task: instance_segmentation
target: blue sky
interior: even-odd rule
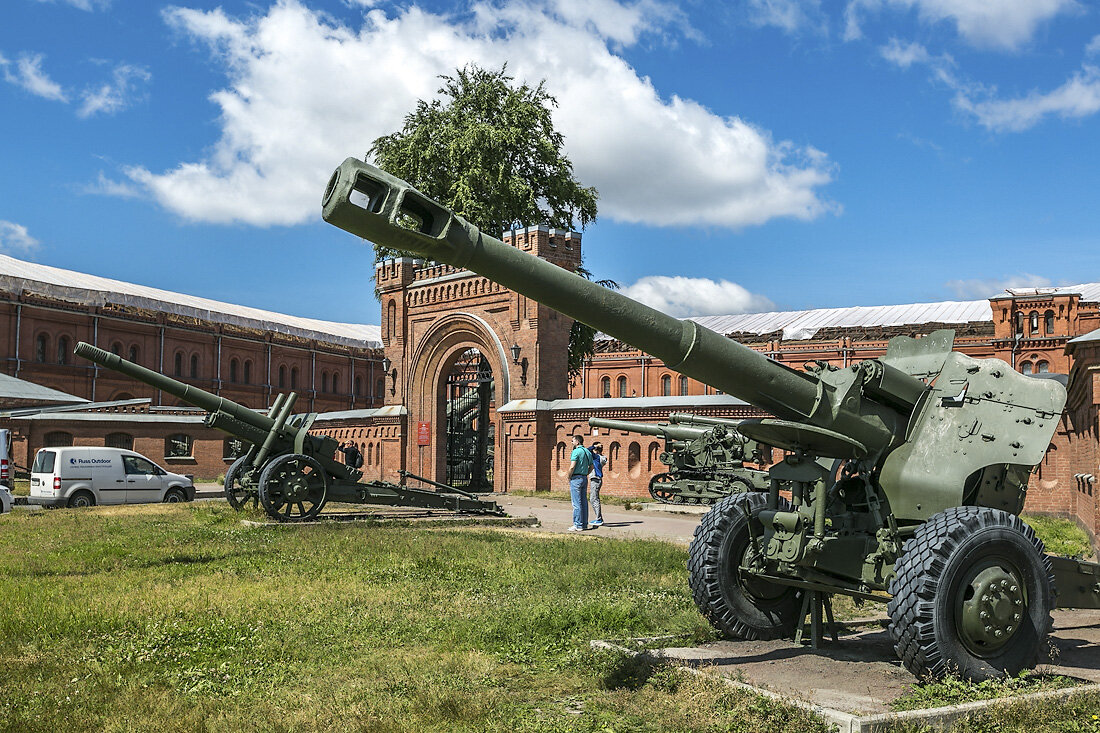
[[[402,116],[439,87],[438,75],[470,62],[507,68],[520,79],[545,82],[560,103],[554,116],[580,181],[600,189],[600,219],[585,231],[586,264],[597,276],[617,279],[632,295],[678,315],[980,298],[1006,287],[1100,281],[1100,8],[1083,0],[747,0],[727,3],[594,0],[505,0],[471,3],[304,0],[166,4],[128,0],[4,0],[0,19],[0,252],[38,262],[298,315],[347,322],[378,323],[370,248],[319,220],[319,199],[328,174],[346,155],[363,155],[374,138],[400,127]]]

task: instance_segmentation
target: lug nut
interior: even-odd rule
[[[1018,591],[1018,587],[1015,585],[1013,585],[1009,588],[1010,592],[1015,593]]]
[[[1020,621],[1021,619],[1021,614],[1017,613],[1015,615],[1014,613],[1013,620],[1016,621]]]
[[[981,619],[986,620],[984,619],[988,619],[989,615],[989,613],[985,611],[981,611],[979,615]]]
[[[995,637],[999,638],[1003,636],[1003,632],[999,629],[996,629],[994,633]]]
[[[992,626],[990,625],[986,625],[984,628],[985,631],[988,632],[992,631]]]

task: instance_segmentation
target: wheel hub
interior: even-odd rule
[[[969,648],[980,655],[986,655],[999,649],[1006,644],[1019,628],[1025,609],[1025,598],[1022,581],[1013,570],[997,565],[986,568],[977,574],[972,581],[961,589],[960,628],[962,639]]]

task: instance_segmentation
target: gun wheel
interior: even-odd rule
[[[244,472],[246,457],[242,456],[233,462],[224,477],[224,491],[227,501],[235,510],[239,511],[249,504],[254,508],[258,505],[258,494],[254,485],[247,486],[241,485]]]
[[[988,507],[953,507],[927,520],[906,543],[895,565],[895,577],[890,585],[889,632],[903,666],[919,678],[938,678],[950,673],[974,681],[1016,674],[1037,664],[1043,643],[1052,626],[1051,612],[1055,596],[1051,565],[1041,540],[1019,517]]]
[[[649,491],[652,497],[656,500],[663,503],[677,503],[682,500],[680,493],[672,487],[675,478],[669,473],[662,473],[653,476],[650,481],[649,486]]]
[[[703,518],[696,530],[689,551],[689,583],[695,603],[705,618],[718,630],[729,637],[749,640],[781,638],[795,633],[802,593],[796,588],[764,581],[740,569],[751,557],[752,549],[748,515],[754,515],[766,506],[766,495],[759,493],[739,493],[720,499]],[[789,505],[782,498],[780,509],[789,510]]]
[[[327,495],[327,477],[319,462],[308,456],[291,453],[272,460],[262,471],[259,480],[259,501],[268,515],[275,520],[285,522],[306,521],[315,518],[324,506]]]

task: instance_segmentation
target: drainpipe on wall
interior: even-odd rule
[[[216,368],[216,376],[215,393],[220,395],[222,380],[221,365],[222,367],[222,337],[220,333],[216,337],[216,357],[217,361]]]
[[[265,399],[265,408],[270,406],[272,402],[272,390],[271,367],[271,359],[272,353],[271,344],[269,341],[266,345],[266,360]]]
[[[163,325],[160,327],[159,342],[158,370],[162,375],[164,372],[163,360],[164,354],[164,346],[165,328]],[[163,406],[163,393],[159,388],[157,391],[157,402],[158,406]]]
[[[92,402],[96,402],[96,391],[97,379],[99,371],[99,365],[94,362],[92,366],[93,370],[92,374],[91,397]],[[92,341],[94,346],[98,347],[98,329],[99,317],[94,315],[93,320],[93,336]]]
[[[311,387],[310,412],[314,412],[316,397],[316,385],[315,381],[316,373],[316,351],[312,348],[310,349],[311,355]]]
[[[15,334],[15,358],[16,364],[14,376],[18,377],[21,365],[20,352],[21,315],[22,305],[17,303],[16,331]]]

